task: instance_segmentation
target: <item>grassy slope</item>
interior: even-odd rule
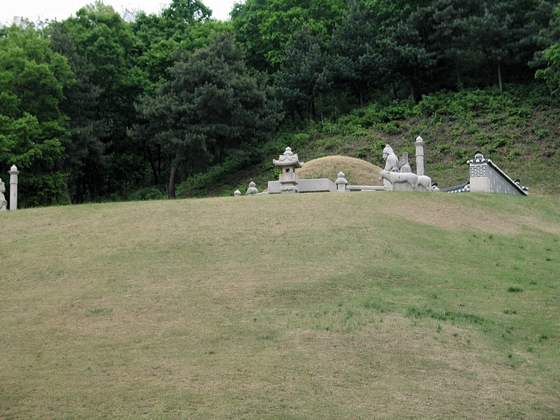
[[[247,418],[412,418],[554,418],[560,411],[560,318],[560,208],[556,199],[468,194],[353,193],[349,194],[312,194],[89,205],[25,210],[1,214],[0,340],[0,418]]]

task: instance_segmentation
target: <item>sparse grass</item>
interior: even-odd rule
[[[0,253],[2,260],[0,283],[0,418],[69,418],[248,419],[277,418],[433,418],[554,418],[560,411],[559,296],[558,258],[546,262],[542,256],[560,253],[560,207],[555,199],[481,195],[381,193],[304,194],[89,205],[34,209],[0,213]],[[508,287],[524,287],[524,293],[507,293]]]

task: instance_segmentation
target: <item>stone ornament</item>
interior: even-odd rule
[[[238,188],[234,193],[234,196],[241,196],[241,193]]]
[[[246,194],[249,195],[254,195],[258,194],[258,189],[257,191],[256,184],[252,181],[251,181],[247,190]]]
[[[338,192],[345,192],[347,191],[346,187],[347,187],[348,182],[345,178],[345,174],[343,172],[339,172],[338,175],[337,179],[335,182],[337,189]]]

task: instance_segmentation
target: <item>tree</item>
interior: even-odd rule
[[[435,53],[428,51],[423,42],[415,22],[411,17],[406,22],[400,23],[397,26],[388,28],[385,34],[378,41],[378,46],[383,61],[393,76],[398,76],[407,82],[412,100],[416,101],[417,97],[416,86],[423,74],[434,66],[436,62]]]
[[[175,198],[175,186],[180,166],[186,166],[192,173],[202,170],[206,165],[219,163],[238,150],[250,150],[271,134],[280,120],[279,103],[275,101],[273,89],[266,86],[264,74],[250,75],[245,64],[242,51],[235,43],[235,37],[230,33],[223,33],[216,36],[206,48],[200,49],[191,55],[186,55],[170,69],[170,79],[161,85],[154,96],[144,96],[136,108],[144,122],[131,129],[131,135],[138,140],[152,142],[160,146],[171,162],[168,189],[168,198]]]
[[[91,188],[86,199],[94,200],[110,195],[124,195],[144,180],[146,163],[141,144],[136,143],[127,135],[127,131],[136,121],[136,113],[133,105],[135,101],[150,85],[146,74],[138,65],[140,50],[140,43],[131,28],[113,8],[98,1],[79,10],[76,15],[62,22],[62,30],[71,36],[77,52],[92,69],[88,76],[90,82],[101,89],[95,108],[94,119],[105,123],[106,130],[100,138],[103,143],[104,158],[95,162],[96,167],[88,168],[92,182]]]
[[[293,40],[286,48],[282,66],[277,74],[275,83],[278,89],[280,96],[283,100],[286,107],[297,110],[302,118],[305,110],[310,120],[315,119],[317,112],[317,101],[320,96],[332,90],[334,61],[322,48],[322,39],[312,33],[311,28],[305,26],[296,33]]]
[[[83,201],[85,197],[91,197],[96,188],[96,173],[99,168],[104,167],[105,145],[102,140],[109,133],[109,125],[97,115],[102,88],[92,82],[94,67],[85,57],[79,55],[75,43],[70,35],[64,31],[61,23],[55,21],[50,23],[44,31],[50,41],[50,45],[52,50],[66,57],[75,77],[76,82],[70,86],[64,87],[64,99],[60,105],[62,112],[69,117],[69,130],[60,138],[65,151],[65,159],[59,163],[62,172],[67,174],[66,191],[69,203]]]
[[[295,33],[300,31],[305,24],[313,33],[326,39],[331,35],[336,26],[342,19],[347,9],[346,1],[340,0],[271,0],[247,0],[243,5],[237,4],[231,14],[234,28],[239,41],[247,51],[248,62],[256,69],[273,73],[281,67],[285,50]]]
[[[334,75],[336,82],[350,88],[358,98],[360,107],[364,107],[364,97],[366,92],[373,87],[380,86],[383,79],[384,70],[379,59],[379,53],[376,49],[376,38],[379,33],[374,17],[361,0],[356,0],[351,3],[348,11],[343,20],[337,25],[330,42],[330,51],[333,56],[334,64]]]
[[[25,28],[14,25],[8,28],[4,28],[0,34],[0,161],[5,173],[13,163],[26,175],[21,177],[20,188],[22,206],[47,205],[64,201],[64,175],[59,165],[64,156],[64,148],[60,139],[65,135],[68,125],[68,118],[61,110],[60,104],[64,99],[64,89],[75,83],[72,72],[65,58],[49,49],[49,41],[43,38],[28,21]]]

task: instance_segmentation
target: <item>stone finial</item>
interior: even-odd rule
[[[234,193],[234,195],[235,197],[240,196],[241,196],[241,193],[238,188]]]
[[[340,172],[339,171],[337,181],[336,179],[335,183],[337,186],[337,191],[340,192],[344,192],[346,191],[346,187],[348,183],[348,182],[345,178],[345,174],[342,172]]]
[[[249,195],[254,195],[258,194],[258,189],[257,191],[256,184],[252,181],[251,181],[247,190],[246,194]]]

